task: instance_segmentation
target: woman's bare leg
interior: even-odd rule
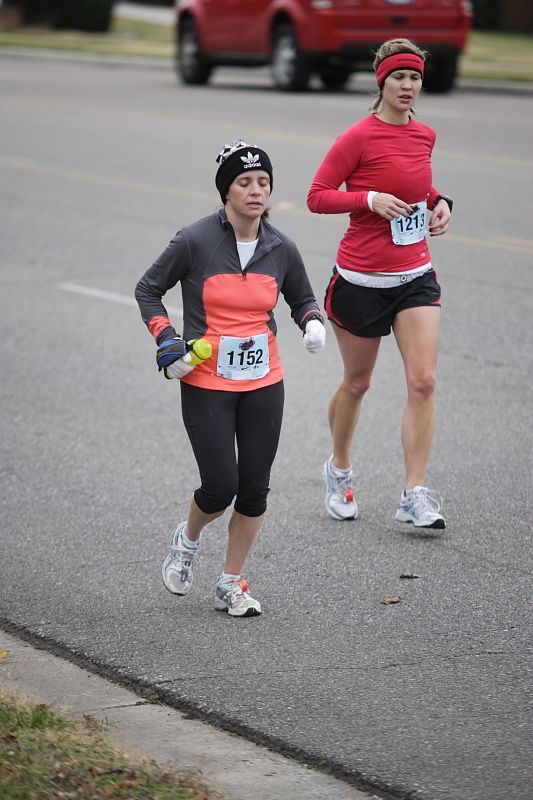
[[[190,501],[186,529],[186,537],[192,542],[198,541],[204,527],[224,513],[224,510],[209,514],[205,513],[199,508],[194,499],[193,495]]]
[[[359,418],[362,399],[369,386],[379,349],[381,338],[365,338],[356,336],[332,323],[344,366],[344,377],[329,403],[329,422],[333,443],[333,464],[340,469],[348,469],[351,465],[351,445],[354,432]]]
[[[426,471],[433,439],[435,424],[435,415],[434,394],[439,340],[440,308],[425,306],[402,310],[395,318],[393,329],[404,364],[408,395],[402,425],[402,437],[406,474],[406,488],[410,489],[417,485],[425,485]]]
[[[234,510],[233,510],[228,527],[229,534],[224,572],[231,574],[237,575],[241,574],[242,569],[262,524],[264,517],[264,513],[260,516],[256,517],[245,516]]]

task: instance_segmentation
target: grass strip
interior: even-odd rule
[[[533,36],[492,32],[473,31],[467,49],[460,59],[460,76],[467,78],[475,78],[496,80],[533,81]]]
[[[210,800],[207,791],[192,777],[164,771],[154,762],[136,760],[113,747],[105,738],[105,725],[89,717],[78,719],[45,704],[34,704],[0,692],[0,797],[18,800]]]
[[[111,32],[104,34],[94,34],[75,31],[57,31],[42,27],[25,27],[0,31],[0,46],[32,48],[41,48],[104,55],[172,59],[174,55],[173,32],[172,27],[118,18],[114,20]]]

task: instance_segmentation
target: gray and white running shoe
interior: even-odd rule
[[[323,470],[324,479],[327,487],[326,491],[325,504],[326,509],[330,515],[337,520],[352,520],[358,518],[358,507],[354,495],[352,480],[353,474],[351,470],[347,476],[336,476],[331,470],[331,465],[333,456],[330,456],[324,465]]]
[[[164,561],[162,567],[162,576],[165,587],[172,593],[178,595],[185,595],[190,591],[193,581],[193,566],[194,560],[199,548],[189,549],[184,546],[182,542],[181,535],[186,526],[186,520],[178,525],[173,535],[171,545],[171,551]]]
[[[242,617],[257,616],[261,614],[261,604],[248,593],[248,583],[242,578],[233,583],[229,586],[223,584],[217,583],[215,593],[215,609],[226,612],[232,616]]]
[[[443,529],[447,526],[444,519],[440,512],[442,501],[440,495],[424,486],[416,486],[411,490],[402,492],[398,508],[395,517],[395,521],[410,523],[417,527],[422,527],[438,529]]]

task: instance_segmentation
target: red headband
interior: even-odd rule
[[[424,74],[424,59],[417,55],[412,53],[399,53],[387,57],[382,60],[378,66],[376,72],[376,76],[378,87],[381,88],[386,78],[392,73],[398,70],[414,70],[418,72],[423,76]]]

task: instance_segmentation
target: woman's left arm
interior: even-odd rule
[[[292,318],[304,333],[308,321],[316,319],[323,323],[324,319],[316,300],[300,253],[294,242],[285,240],[284,246],[287,250],[287,266],[286,275],[281,287],[281,292],[290,308]]]
[[[450,227],[452,216],[451,212],[453,203],[450,199],[442,195],[438,195],[435,200],[429,221],[428,229],[431,236],[439,236],[445,234]]]

